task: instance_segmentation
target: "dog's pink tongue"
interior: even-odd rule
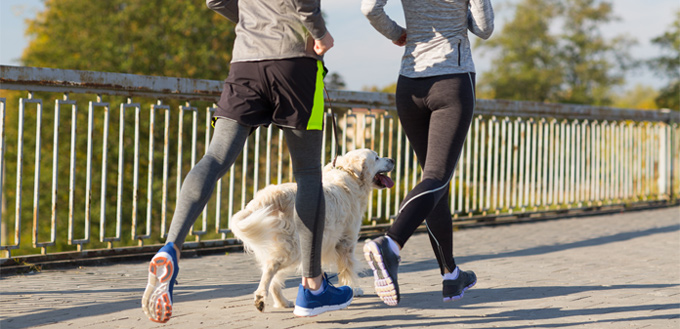
[[[379,178],[382,184],[388,188],[392,188],[394,185],[394,184],[393,180],[389,177],[385,175],[378,175]]]

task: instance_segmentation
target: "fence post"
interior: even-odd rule
[[[671,110],[667,109],[663,109],[662,112],[667,113],[669,117],[667,121],[670,129],[670,155],[669,153],[670,161],[669,167],[670,175],[669,174],[670,182],[670,190],[669,201],[672,205],[677,199],[675,192],[675,168],[676,156],[678,156],[676,153],[676,129],[675,125],[674,116]]]

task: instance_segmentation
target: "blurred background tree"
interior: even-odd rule
[[[612,105],[614,107],[620,108],[641,109],[658,109],[655,99],[659,93],[653,87],[640,84],[638,84],[614,98]]]
[[[344,79],[339,73],[335,72],[328,74],[325,78],[325,84],[327,89],[341,90],[346,89],[346,84]]]
[[[612,105],[612,89],[625,83],[624,73],[635,64],[627,51],[634,41],[623,36],[607,39],[600,32],[600,26],[614,20],[611,2],[597,0],[521,0],[516,4],[514,18],[493,35],[491,39],[475,44],[483,52],[492,52],[492,70],[483,74],[478,79],[480,94],[488,97],[502,99],[599,105]]]
[[[494,34],[487,40],[476,40],[476,45],[482,54],[491,53],[492,59],[492,69],[476,77],[480,97],[499,99],[546,101],[555,99],[563,80],[560,67],[556,57],[558,41],[556,36],[549,34],[550,25],[558,13],[558,1],[530,0],[523,0],[516,5],[514,18],[499,29],[497,24]]]
[[[396,82],[382,87],[376,86],[364,86],[362,89],[363,91],[374,92],[395,93],[397,84]]]
[[[234,25],[230,22],[207,8],[204,0],[177,1],[167,0],[150,0],[142,1],[120,0],[94,1],[68,0],[46,0],[44,11],[28,22],[27,33],[32,39],[21,58],[23,65],[29,66],[153,75],[222,80],[227,76],[234,37]]]
[[[652,43],[661,49],[660,55],[648,62],[649,67],[660,77],[668,80],[667,85],[661,89],[655,100],[657,105],[662,108],[668,108],[676,111],[680,111],[680,9],[675,14],[675,20],[666,32],[652,40]]]
[[[624,73],[635,65],[633,60],[629,54],[629,48],[636,42],[625,36],[618,36],[607,40],[600,31],[600,26],[617,19],[613,14],[613,3],[607,1],[591,0],[564,0],[562,4],[561,16],[564,20],[559,34],[558,59],[562,66],[562,75],[564,79],[557,101],[565,103],[600,105],[612,105],[612,88],[622,86],[625,82]]]

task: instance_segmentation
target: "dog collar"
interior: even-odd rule
[[[348,169],[341,166],[335,166],[334,169],[337,169],[345,172],[356,178],[356,179],[360,181],[361,180],[359,176],[353,171]]]

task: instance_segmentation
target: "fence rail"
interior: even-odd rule
[[[207,147],[211,133],[210,118],[223,87],[220,81],[25,67],[0,66],[0,196],[2,200],[0,246],[4,260],[69,251],[73,254],[101,254],[108,250],[141,250],[147,245],[161,242],[165,237],[183,178]],[[529,215],[558,210],[655,203],[675,204],[680,190],[680,112],[650,111],[588,106],[478,99],[474,119],[447,196],[456,220],[522,214]],[[373,192],[365,218],[365,228],[380,226],[392,220],[404,195],[418,182],[421,173],[415,157],[397,119],[393,94],[332,90],[328,92],[334,108],[327,111],[326,120],[335,115],[339,123],[341,152],[367,147],[396,160],[393,189]],[[293,180],[290,162],[282,133],[272,126],[258,129],[249,138],[240,159],[219,182],[215,194],[190,232],[196,247],[235,242],[227,228],[229,218],[264,186]],[[323,162],[329,162],[336,149],[333,133],[325,132]]]

